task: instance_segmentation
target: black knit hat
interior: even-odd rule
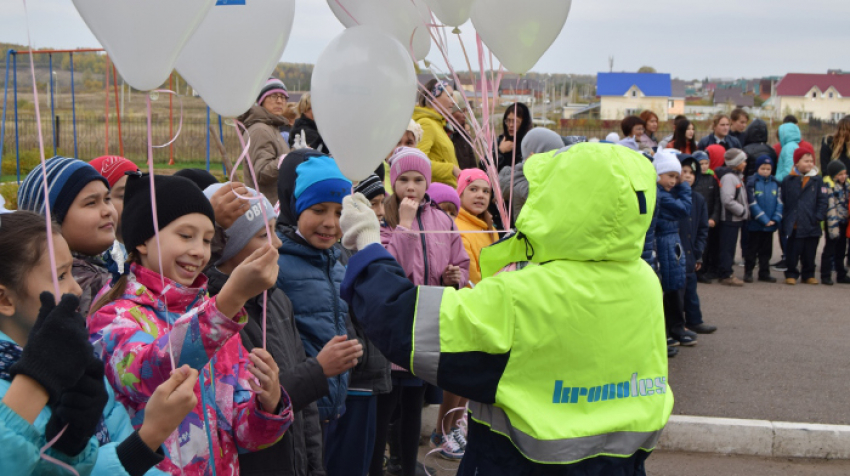
[[[832,160],[827,166],[827,175],[834,179],[837,175],[846,170],[846,166],[842,162],[841,160]]]
[[[383,197],[386,193],[384,185],[378,175],[372,174],[357,185],[354,189],[354,193],[361,193],[365,196],[367,200],[371,200],[376,197],[379,196]]]
[[[211,185],[220,183],[218,179],[209,172],[203,169],[182,169],[173,174],[174,176],[181,177],[188,179],[195,183],[202,191]]]
[[[171,223],[183,216],[195,213],[204,214],[215,224],[214,211],[209,201],[195,183],[183,177],[156,175],[154,179],[159,230],[163,229]],[[130,253],[156,234],[151,206],[150,178],[147,174],[134,174],[129,176],[126,188],[122,218],[122,235],[126,248]]]

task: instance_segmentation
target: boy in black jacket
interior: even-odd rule
[[[352,368],[356,358],[362,356],[362,348],[356,340],[347,340],[343,335],[330,341],[315,358],[307,356],[295,323],[292,305],[286,294],[275,286],[268,291],[266,307],[266,334],[264,342],[263,329],[263,296],[259,295],[244,304],[250,319],[239,334],[243,344],[248,350],[265,345],[280,369],[279,380],[291,398],[295,419],[281,441],[267,449],[239,455],[241,475],[324,476],[322,430],[316,401],[329,393],[328,378],[345,372]],[[217,219],[217,228],[225,228],[224,233],[217,233],[219,238],[225,238],[211,261],[216,262],[205,273],[209,280],[210,295],[216,295],[227,281],[230,271],[254,251],[268,242],[263,216],[263,207],[272,229],[277,216],[268,200],[240,184],[234,186],[242,196],[254,196],[259,198],[249,201],[237,197],[228,201],[221,200],[223,193],[215,194],[221,189],[233,189],[228,184],[217,184],[206,189],[205,193],[214,205]],[[272,232],[271,239],[274,246],[280,246],[280,239]],[[231,213],[239,202],[246,205]]]
[[[783,231],[788,237],[786,248],[786,284],[795,285],[799,277],[807,284],[820,284],[815,277],[815,258],[820,237],[822,233],[821,222],[826,219],[828,206],[828,191],[814,164],[814,152],[810,148],[801,146],[794,153],[794,169],[782,182],[781,193],[784,209]],[[797,265],[802,260],[802,271],[798,270]]]
[[[694,192],[702,197],[707,209],[708,227],[708,235],[703,256],[703,264],[697,272],[697,281],[704,284],[710,284],[712,280],[717,278],[716,269],[718,263],[719,243],[718,224],[720,220],[720,190],[718,182],[714,178],[714,173],[706,168],[707,172],[703,172],[702,161],[708,162],[708,155],[702,151],[698,151],[692,155],[682,153],[679,157],[683,164],[688,159],[692,159],[698,162],[697,177],[692,188]]]
[[[684,303],[686,326],[689,330],[702,334],[710,334],[718,329],[714,326],[708,325],[703,322],[699,298],[697,291],[697,271],[701,269],[703,262],[703,254],[706,247],[709,228],[709,217],[705,199],[698,193],[693,193],[692,198],[691,214],[687,217],[679,220],[679,232],[686,258],[686,283]],[[714,182],[713,177],[701,174],[699,162],[687,153],[679,155],[682,166],[682,180],[690,185],[695,191],[700,182]]]

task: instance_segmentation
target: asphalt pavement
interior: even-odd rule
[[[697,346],[684,348],[669,363],[669,381],[675,397],[674,413],[684,415],[850,425],[850,339],[850,285],[787,285],[781,272],[773,271],[772,275],[780,281],[776,284],[755,283],[736,288],[715,284],[697,286],[705,322],[720,328],[714,335],[700,335]],[[744,268],[735,266],[736,277],[743,278]],[[779,248],[777,244],[774,261],[779,259]],[[820,259],[818,254],[818,279]]]

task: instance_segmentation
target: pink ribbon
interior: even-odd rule
[[[235,120],[234,125],[243,150],[233,167],[230,178],[231,184],[231,189],[238,198],[248,201],[255,200],[263,200],[260,196],[255,197],[243,196],[239,195],[232,187],[232,183],[240,164],[247,158],[247,167],[254,184],[259,184],[249,153],[250,143],[250,134],[246,144],[240,127],[247,133],[247,128],[240,121]],[[268,290],[263,292],[262,321],[263,349],[267,349],[267,312]],[[272,238],[272,231],[269,225],[269,218],[267,215],[265,206],[260,206],[269,245],[273,247]]]

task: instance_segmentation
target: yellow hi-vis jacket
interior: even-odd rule
[[[638,153],[617,145],[579,144],[562,153],[539,154],[526,160],[525,171],[531,194],[517,221],[518,234],[483,251],[481,261],[483,280],[472,290],[405,285],[392,276],[404,276],[374,244],[352,257],[342,291],[369,336],[391,361],[410,368],[415,375],[470,400],[471,418],[507,438],[524,457],[536,463],[569,464],[600,456],[628,457],[641,450],[653,450],[673,408],[673,396],[667,381],[666,341],[660,284],[654,272],[640,257],[655,205],[656,175],[652,164]],[[501,267],[516,261],[530,261],[537,265],[493,276]]]

